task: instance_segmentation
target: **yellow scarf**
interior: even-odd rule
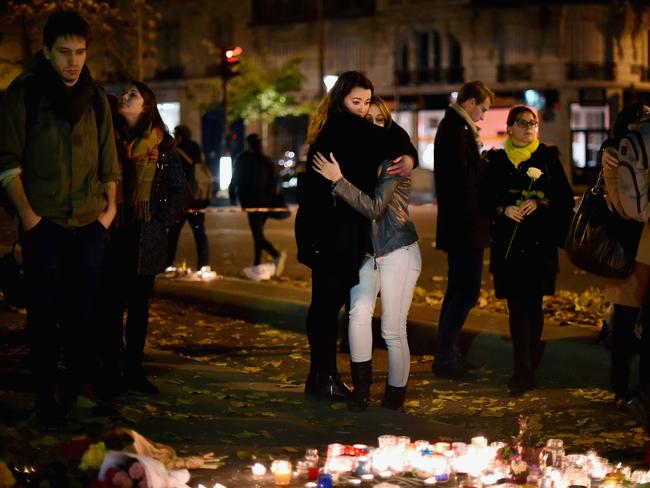
[[[514,145],[511,138],[508,138],[505,143],[504,148],[509,160],[511,161],[513,165],[517,168],[521,162],[525,161],[531,158],[533,153],[538,149],[540,143],[538,139],[534,139],[531,143],[523,147],[519,147]]]
[[[163,132],[157,128],[149,128],[143,135],[129,142],[125,141],[118,141],[123,144],[122,173],[121,189],[118,185],[118,206],[120,198],[124,205],[128,207],[128,214],[134,217],[137,221],[146,222],[151,221],[150,200],[153,182],[157,166],[158,154],[158,146],[163,139]]]

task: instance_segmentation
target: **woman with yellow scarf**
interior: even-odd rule
[[[557,148],[539,142],[537,114],[530,108],[522,105],[511,108],[507,120],[508,138],[503,149],[488,151],[487,158],[489,163],[480,186],[481,207],[486,216],[492,219],[492,244],[489,268],[493,275],[495,295],[508,301],[509,323],[513,347],[513,374],[507,385],[511,395],[517,396],[537,387],[536,373],[543,351],[542,333],[544,320],[542,308],[543,296],[555,294],[555,282],[558,269],[558,248],[566,234],[566,224],[574,206],[573,193],[563,169]]]
[[[103,382],[105,396],[110,396],[124,388],[151,394],[157,393],[158,389],[145,375],[143,368],[143,354],[148,324],[148,308],[155,276],[164,270],[166,263],[168,228],[176,223],[185,210],[187,202],[187,185],[179,158],[175,150],[175,144],[160,116],[154,92],[142,82],[133,81],[118,100],[114,99],[112,108],[117,149],[122,176],[117,193],[118,213],[109,231],[102,285],[106,291],[99,312],[103,335]],[[120,349],[125,349],[126,364],[123,373],[119,367]],[[125,311],[127,315],[126,324],[123,319]]]

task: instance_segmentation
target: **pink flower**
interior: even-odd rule
[[[137,461],[136,460],[129,468],[128,473],[130,477],[134,480],[140,480],[144,478],[145,474],[144,469],[141,463]]]
[[[112,478],[112,482],[113,486],[120,488],[132,488],[134,485],[133,481],[125,471],[116,471]]]

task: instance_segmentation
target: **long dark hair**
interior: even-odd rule
[[[309,126],[307,139],[307,143],[311,144],[315,141],[326,122],[330,113],[335,112],[345,112],[347,109],[344,104],[345,97],[356,87],[371,90],[371,96],[374,95],[374,87],[371,81],[364,75],[357,71],[348,71],[341,74],[332,88],[324,97],[317,108]]]
[[[646,114],[647,109],[645,104],[642,102],[634,102],[627,105],[618,113],[613,126],[612,133],[613,138],[619,142],[629,130],[627,125],[638,123],[642,117]]]
[[[152,129],[156,128],[162,131],[164,135],[162,141],[159,146],[159,149],[164,150],[173,147],[175,143],[173,137],[171,136],[167,127],[163,121],[157,107],[157,100],[154,92],[145,84],[139,81],[134,80],[129,83],[136,87],[143,99],[143,111],[134,126],[130,131],[133,136],[140,136],[150,127]]]

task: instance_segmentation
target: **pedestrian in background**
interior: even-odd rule
[[[169,229],[168,240],[167,268],[173,267],[176,255],[180,234],[185,222],[189,223],[195,241],[197,258],[196,270],[202,275],[212,272],[209,262],[209,245],[205,229],[205,213],[199,210],[208,206],[210,201],[198,201],[190,200],[187,212],[183,214],[180,220]],[[174,137],[176,141],[176,151],[181,160],[185,177],[188,182],[194,178],[194,165],[202,163],[204,159],[203,153],[198,143],[193,140],[191,130],[186,125],[179,125],[174,130]]]
[[[334,156],[327,158],[317,152],[313,169],[332,182],[332,192],[371,221],[371,239],[372,249],[366,253],[359,272],[359,281],[350,291],[349,336],[351,373],[354,387],[350,404],[353,410],[365,410],[369,404],[372,379],[372,363],[373,341],[372,321],[377,297],[380,292],[382,297],[381,334],[386,344],[388,355],[388,373],[382,406],[393,409],[401,409],[404,403],[410,368],[410,354],[407,336],[407,319],[416,283],[420,273],[422,264],[417,235],[414,224],[409,216],[408,207],[411,190],[411,177],[388,174],[388,168],[394,164],[391,160],[385,161],[381,167],[378,183],[371,195],[362,192],[342,175],[339,164]],[[388,128],[392,123],[391,113],[385,102],[379,96],[373,96],[367,118],[372,120],[375,125]]]
[[[37,387],[36,412],[40,422],[53,423],[63,420],[81,387],[95,379],[96,330],[91,319],[104,255],[106,232],[116,213],[116,182],[120,177],[109,107],[104,93],[95,83],[85,63],[91,36],[89,24],[75,12],[57,11],[50,15],[43,30],[43,48],[28,65],[26,72],[15,79],[7,90],[0,114],[0,181],[20,220],[19,235],[28,290],[27,305],[27,325],[31,365]],[[62,347],[65,370],[58,367]]]
[[[507,299],[509,324],[513,348],[513,374],[507,385],[510,395],[517,396],[537,387],[536,373],[543,351],[541,340],[544,321],[542,304],[544,295],[554,295],[556,276],[559,269],[557,248],[559,240],[564,241],[566,235],[558,238],[559,217],[569,215],[574,207],[573,193],[563,169],[558,149],[540,142],[537,135],[538,121],[535,112],[527,106],[519,105],[510,110],[507,119],[507,138],[504,149],[489,151],[487,155],[488,165],[480,185],[480,203],[485,216],[492,220],[492,243],[489,269],[493,273],[495,296]]]
[[[475,368],[459,350],[460,333],[468,314],[479,298],[481,286],[484,248],[489,246],[489,221],[481,215],[478,204],[478,186],[486,164],[481,158],[482,143],[477,122],[483,119],[494,99],[494,94],[482,81],[471,81],[462,86],[455,102],[450,105],[440,123],[436,134],[434,148],[434,173],[437,204],[436,248],[447,253],[448,271],[447,287],[441,308],[433,373],[439,377],[473,381],[476,376],[469,371]]]
[[[645,323],[648,319],[646,310],[643,319],[642,348],[637,347],[638,341],[635,336],[635,328],[641,317],[642,306],[647,306],[649,299],[650,285],[650,241],[647,229],[644,229],[637,253],[637,260],[631,275],[623,280],[607,280],[605,298],[613,303],[614,310],[611,322],[611,339],[609,343],[611,356],[610,385],[615,395],[614,401],[617,408],[624,409],[630,397],[630,370],[633,357],[640,351],[641,357],[639,368],[639,376],[641,384],[650,382],[650,362],[647,356],[650,352],[647,345],[650,330]],[[619,197],[617,172],[619,164],[618,149],[622,138],[640,122],[650,117],[650,108],[641,102],[636,102],[623,108],[616,118],[612,132],[612,137],[606,140],[601,147],[602,162],[605,184],[609,200],[621,216],[626,216]]]
[[[123,384],[126,388],[149,394],[156,394],[159,390],[145,375],[143,365],[145,341],[149,323],[149,303],[156,274],[164,271],[167,258],[167,230],[177,222],[185,208],[187,201],[186,182],[179,157],[175,151],[175,143],[164,124],[158,111],[155,94],[146,84],[134,80],[117,101],[113,115],[118,152],[122,175],[122,184],[118,186],[117,198],[119,213],[111,228],[102,285],[104,292],[99,315],[103,325],[105,349],[104,354],[106,384],[120,386],[119,355],[124,346],[126,353],[126,364],[123,374]],[[126,324],[123,318],[126,311]]]
[[[342,74],[320,104],[310,123],[307,141],[310,145],[306,171],[298,175],[298,211],[296,216],[295,231],[299,261],[311,269],[312,291],[306,326],[310,349],[310,370],[304,391],[310,397],[329,401],[349,399],[350,391],[340,377],[336,360],[336,350],[339,311],[349,296],[351,287],[358,283],[359,271],[365,255],[371,248],[370,221],[331,192],[331,183],[315,171],[312,162],[317,151],[325,155],[334,154],[345,177],[363,192],[371,194],[377,183],[378,168],[384,161],[405,155],[400,163],[391,167],[388,172],[409,175],[417,158],[417,153],[405,131],[396,124],[384,129],[365,120],[373,93],[373,84],[360,72],[350,71]]]
[[[254,247],[253,268],[245,268],[244,272],[248,278],[257,281],[265,279],[271,275],[279,276],[283,273],[287,256],[286,252],[277,250],[271,242],[267,240],[264,234],[264,226],[269,216],[267,209],[274,207],[274,198],[279,190],[277,180],[276,166],[272,160],[262,152],[262,142],[258,134],[252,133],[246,137],[247,149],[237,159],[234,166],[233,176],[229,188],[229,194],[232,205],[236,204],[237,197],[243,210],[247,210],[248,223],[252,234]],[[266,251],[273,259],[274,269],[273,273],[267,273],[262,267],[262,251]]]

